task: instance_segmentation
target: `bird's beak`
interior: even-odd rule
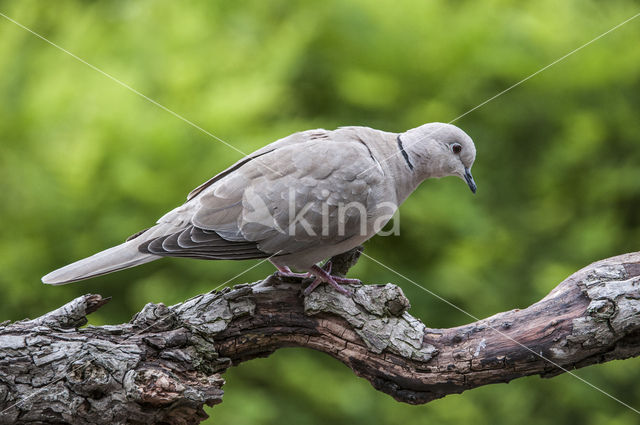
[[[470,169],[465,167],[465,169],[464,178],[469,187],[471,191],[475,194],[477,190],[477,187],[472,175]]]

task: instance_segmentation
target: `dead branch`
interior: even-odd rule
[[[467,325],[448,329],[430,329],[407,312],[410,304],[399,287],[392,284],[352,287],[354,295],[350,298],[322,286],[305,299],[301,297],[302,282],[271,276],[262,281],[199,295],[178,305],[148,304],[127,324],[81,328],[89,314],[108,301],[99,295],[85,295],[37,319],[0,324],[0,423],[57,422],[80,424],[149,423],[194,424],[206,419],[203,406],[222,402],[222,373],[232,365],[269,354],[282,347],[306,347],[325,352],[349,366],[355,374],[370,381],[374,387],[403,402],[418,404],[484,385],[536,374],[547,378],[572,369],[640,354],[640,251],[604,260],[582,269],[559,284],[547,297],[525,309],[504,312]]]

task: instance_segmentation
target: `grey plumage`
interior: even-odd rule
[[[400,134],[385,132],[364,127],[346,127],[331,131],[319,129],[296,133],[270,144],[239,161],[192,191],[184,204],[161,217],[155,226],[134,235],[124,243],[59,269],[43,277],[43,283],[62,284],[92,277],[145,263],[165,256],[207,259],[243,259],[268,258],[278,266],[309,270],[317,262],[353,248],[373,236],[390,218],[400,204],[426,178],[456,175],[468,181],[475,154],[473,142],[463,131],[452,125],[433,123]],[[463,149],[458,155],[452,151],[455,143]]]

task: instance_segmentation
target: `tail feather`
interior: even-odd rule
[[[43,283],[55,285],[60,285],[90,278],[139,265],[156,260],[163,257],[147,253],[140,252],[138,246],[145,241],[140,237],[126,241],[122,244],[116,246],[97,253],[89,257],[80,260],[49,273],[42,278]],[[148,231],[148,237],[156,237],[163,234],[169,226],[158,225]]]

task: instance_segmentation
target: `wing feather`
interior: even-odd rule
[[[185,204],[162,217],[159,222],[169,222],[179,227],[179,231],[144,242],[140,247],[141,251],[163,256],[221,259],[264,258],[274,254],[289,254],[324,245],[334,244],[359,234],[363,220],[372,215],[380,200],[380,187],[384,182],[384,173],[364,142],[353,134],[353,130],[341,129],[335,131],[313,130],[292,135],[271,144],[240,161],[192,191]],[[339,217],[340,209],[352,202],[363,206],[364,214],[349,210],[344,217]]]
[[[224,239],[214,232],[206,232],[193,226],[189,226],[179,231],[148,240],[138,246],[138,250],[143,253],[147,253],[160,256],[201,258],[212,259],[236,259],[265,258],[271,255],[259,249],[255,242],[239,242],[229,241]],[[201,238],[199,242],[193,239],[191,235],[195,235]]]

